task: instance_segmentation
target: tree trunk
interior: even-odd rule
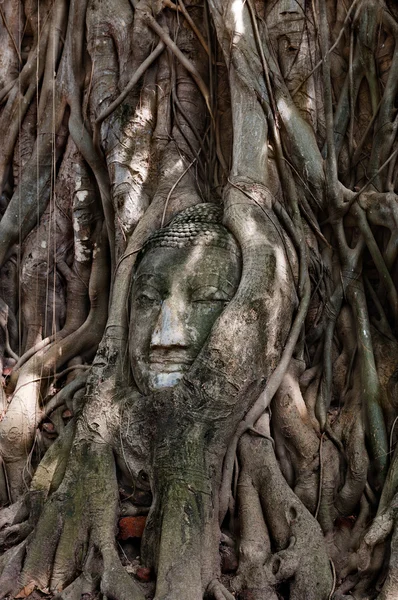
[[[36,589],[70,600],[96,592],[118,600],[283,599],[295,600],[392,599],[397,597],[397,427],[398,217],[397,176],[398,10],[389,0],[279,0],[272,2],[233,0],[85,0],[5,1],[0,4],[0,130],[4,136],[0,156],[0,362],[2,372],[0,434],[0,598],[26,597]]]

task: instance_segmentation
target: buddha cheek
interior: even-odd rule
[[[186,327],[191,343],[193,353],[196,359],[196,357],[206,340],[215,322],[221,313],[223,309],[222,303],[201,303],[197,302],[192,306]]]
[[[155,329],[158,317],[158,310],[152,310],[148,311],[136,310],[131,320],[129,337],[130,359],[134,378],[141,392],[145,393],[149,393],[151,387],[150,382],[150,361],[149,363],[151,337]]]

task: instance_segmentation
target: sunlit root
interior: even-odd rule
[[[67,466],[75,432],[75,424],[71,421],[66,427],[62,435],[59,436],[48,450],[37,468],[31,483],[28,495],[30,510],[30,520],[35,521],[39,518],[44,503],[47,498],[53,491],[57,490],[63,479]]]
[[[56,368],[60,367],[77,355],[92,351],[99,344],[107,317],[107,293],[109,285],[107,243],[104,231],[98,234],[96,251],[88,290],[91,305],[89,315],[81,327],[64,338],[35,354],[20,370],[17,387],[4,419],[0,422],[0,450],[6,465],[11,495],[11,500],[15,500],[27,487],[31,474],[29,470],[25,473],[27,457],[31,450],[35,431],[43,413],[43,409],[39,404],[40,392],[48,386],[50,377]]]
[[[288,372],[285,375],[282,383],[274,399],[272,407],[273,419],[273,424],[280,432],[291,457],[295,474],[294,491],[311,513],[315,513],[318,494],[316,489],[319,476],[319,439],[312,425],[306,406],[302,397],[298,381],[304,364],[292,359]]]
[[[124,570],[117,555],[115,535],[118,495],[115,467],[112,450],[100,440],[96,442],[75,444],[63,481],[57,490],[51,496],[45,506],[28,547],[23,569],[19,582],[21,588],[31,584],[40,588],[58,592],[69,585],[84,566],[91,547],[96,548],[102,557],[101,588],[104,594],[123,599],[143,600],[143,596],[139,588]],[[100,490],[96,483],[99,479],[108,483]],[[84,467],[81,461],[84,455]]]
[[[357,553],[358,567],[361,571],[365,571],[369,567],[373,550],[377,546],[385,542],[389,537],[393,531],[398,515],[398,496],[396,495],[393,499],[388,508],[377,515],[363,539]]]
[[[243,467],[240,473],[237,490],[238,496],[240,534],[239,553],[239,565],[237,574],[232,582],[232,588],[235,592],[251,594],[253,598],[260,600],[263,596],[270,600],[276,600],[277,596],[274,589],[275,579],[268,570],[264,568],[265,563],[271,559],[271,543],[267,527],[264,518],[259,496],[249,473]]]
[[[265,562],[274,582],[282,581],[295,575],[291,585],[290,598],[297,600],[304,598],[316,600],[327,599],[332,588],[332,576],[321,530],[318,524],[287,484],[280,471],[269,436],[269,428],[266,415],[255,426],[264,436],[256,437],[246,434],[242,437],[239,447],[242,472],[248,472],[258,492],[264,516],[276,553]]]
[[[133,89],[119,106],[112,111],[105,120],[103,116],[117,95],[125,89],[130,69],[135,72],[151,51],[154,37],[142,21],[141,14],[143,10],[140,5],[134,15],[129,3],[125,0],[120,4],[116,21],[112,5],[105,3],[89,3],[87,24],[88,28],[88,47],[93,60],[92,89],[90,100],[94,124],[94,142],[99,143],[100,136],[109,172],[112,200],[117,217],[115,222],[117,254],[121,254],[126,246],[126,241],[149,205],[150,201],[147,185],[147,179],[150,167],[151,139],[156,101],[154,71],[150,71],[142,90],[140,100]]]

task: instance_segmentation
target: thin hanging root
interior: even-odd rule
[[[13,35],[9,27],[2,7],[0,5],[0,14],[4,23],[4,25],[9,35],[16,52],[20,65],[22,65],[22,58],[20,52]]]
[[[210,52],[207,44],[201,33],[190,16],[183,2],[183,0],[178,0],[179,7],[184,16],[194,32],[208,56],[210,56]]]
[[[336,40],[333,44],[328,51],[328,55],[330,55],[338,45],[344,33],[346,27],[349,21],[352,12],[355,6],[359,0],[354,0],[348,10],[345,19],[338,36],[337,36]],[[316,71],[323,63],[325,59],[321,59],[304,79],[300,83],[292,92],[292,97],[294,97],[306,82]]]
[[[165,47],[164,41],[160,41],[156,47],[135,72],[130,81],[121,94],[95,119],[94,140],[94,144],[97,148],[99,144],[99,132],[101,123],[116,110],[116,109],[124,100],[147,70],[162,53]]]
[[[330,562],[333,578],[332,589],[331,589],[328,600],[332,600],[332,598],[336,588],[337,579],[336,574],[336,570],[333,562],[330,558]]]
[[[166,199],[164,205],[161,222],[161,228],[164,226],[165,218],[168,206],[169,201],[174,191],[180,182],[197,160],[195,157],[192,162],[188,164],[188,165],[178,178],[174,183],[170,189]]]
[[[342,204],[341,209],[341,216],[346,215],[356,200],[358,200],[360,197],[375,180],[377,177],[385,168],[391,161],[395,159],[398,154],[398,147],[389,157],[379,168],[375,174],[365,183],[359,191],[354,193],[349,190],[344,190],[348,200]],[[324,222],[325,223],[329,222],[329,218]]]
[[[375,264],[384,287],[386,288],[387,294],[395,323],[398,324],[398,294],[393,281],[370,227],[364,210],[360,206],[356,205],[352,208],[357,219],[358,226],[362,233],[366,242],[369,251]]]
[[[337,284],[335,292],[325,306],[325,310],[328,320],[325,330],[324,338],[323,363],[323,370],[321,378],[321,383],[317,399],[315,414],[320,424],[322,431],[327,425],[327,413],[330,406],[332,394],[332,378],[333,374],[332,363],[332,354],[333,338],[337,319],[339,314],[343,299],[343,288],[341,284]]]
[[[319,510],[321,505],[322,495],[323,473],[323,442],[325,434],[325,432],[323,432],[321,436],[319,448],[319,463],[320,467],[319,474],[319,482],[318,497],[317,504],[314,516],[316,520],[318,518]]]
[[[201,33],[190,16],[182,0],[178,0],[178,6],[170,0],[163,0],[163,6],[172,10],[180,12],[183,14],[193,31],[199,40],[202,46],[206,52],[209,57],[210,55],[210,51],[205,39],[203,37]]]
[[[149,27],[150,27],[156,32],[159,37],[192,76],[202,94],[214,126],[215,126],[215,121],[211,106],[210,93],[205,83],[194,65],[183,53],[162,27],[157,22],[152,15],[146,13],[144,18]]]
[[[376,110],[373,114],[371,120],[370,120],[362,137],[354,152],[351,162],[352,163],[351,168],[355,168],[360,160],[362,151],[368,136],[373,125],[379,112],[382,100],[381,99]]]
[[[332,91],[330,69],[330,64],[328,26],[325,0],[319,0],[320,22],[320,41],[323,64],[322,63],[322,70],[324,90],[325,121],[326,127],[326,144],[327,148],[326,169],[326,173],[328,181],[328,199],[332,207],[337,208],[338,204],[338,173],[335,144],[334,139],[334,124],[332,98]]]

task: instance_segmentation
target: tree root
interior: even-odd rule
[[[26,498],[22,496],[18,501],[11,505],[6,508],[3,508],[0,512],[0,531],[4,528],[20,523],[27,518],[29,513],[26,502]]]
[[[0,548],[12,547],[25,540],[32,531],[33,527],[29,522],[23,522],[11,526],[7,528],[2,532],[0,532]]]
[[[265,560],[266,578],[269,585],[275,585],[280,582],[292,579],[290,587],[290,600],[315,600],[328,599],[332,586],[332,576],[322,534],[318,524],[286,483],[277,463],[272,445],[266,437],[258,438],[246,434],[242,437],[239,447],[239,455],[242,471],[251,478],[258,493],[266,523],[276,551]],[[256,426],[269,435],[269,427],[266,414]],[[249,580],[248,574],[244,579]]]
[[[54,596],[54,600],[81,600],[82,596],[86,594],[90,595],[94,592],[97,587],[98,581],[98,576],[94,575],[93,577],[90,572],[84,572],[68,586],[63,590]]]
[[[114,598],[118,600],[145,600],[145,597],[138,585],[128,574],[121,564],[117,551],[114,545],[101,549],[104,567],[101,579],[101,592],[107,597]]]
[[[397,522],[396,519],[390,545],[390,557],[387,576],[382,589],[376,600],[395,600],[397,596],[398,584],[398,539]]]
[[[318,458],[319,438],[313,427],[298,384],[298,378],[301,374],[299,362],[293,359],[273,400],[273,424],[283,438],[292,461],[295,476],[294,491],[310,512],[314,514],[317,501],[317,492],[319,477],[319,462]]]
[[[239,565],[237,574],[232,583],[233,590],[238,593],[250,592],[255,597],[261,598],[265,597],[270,600],[276,600],[276,594],[273,588],[274,578],[270,577],[263,565],[271,558],[271,542],[264,518],[259,496],[249,473],[243,468],[240,473],[238,487],[238,496],[240,535],[239,552]]]
[[[215,600],[235,600],[235,596],[230,593],[220,581],[213,579],[209,584],[206,591],[206,596]]]
[[[18,580],[19,575],[21,571],[23,562],[25,555],[27,543],[28,540],[25,540],[17,546],[10,549],[6,552],[3,555],[0,559],[0,599],[4,598],[8,595],[14,596],[18,592],[21,587]]]
[[[103,443],[75,444],[63,482],[46,503],[27,548],[27,554],[19,581],[21,587],[35,584],[39,589],[59,592],[70,586],[79,570],[87,563],[86,556],[90,556],[90,548],[95,549],[102,558],[103,567],[101,571],[101,590],[105,595],[122,600],[143,600],[144,596],[138,586],[122,567],[116,549],[115,530],[118,500],[118,492],[113,455],[111,449]],[[98,489],[97,481],[107,482],[105,487]],[[74,594],[75,588],[71,588],[69,593]]]

